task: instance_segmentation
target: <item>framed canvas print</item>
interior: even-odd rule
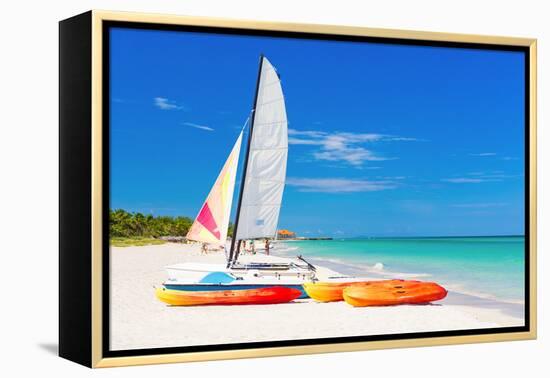
[[[478,342],[527,339],[536,337],[535,245],[536,239],[536,40],[529,39],[359,28],[92,11],[60,22],[60,356],[88,366],[97,367]]]

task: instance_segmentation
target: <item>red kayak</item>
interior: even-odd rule
[[[164,287],[156,289],[156,295],[158,299],[170,305],[177,306],[214,305],[241,305],[264,304],[276,304],[289,302],[301,296],[301,291],[296,289],[276,286],[272,287],[254,289],[240,290],[204,291],[183,291],[166,289]]]

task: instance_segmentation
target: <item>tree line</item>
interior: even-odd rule
[[[185,236],[194,221],[190,218],[185,216],[154,216],[150,214],[146,215],[139,212],[131,212],[121,209],[111,210],[109,215],[110,237],[151,237],[155,238],[163,236]],[[232,226],[230,223],[228,235],[232,236]]]

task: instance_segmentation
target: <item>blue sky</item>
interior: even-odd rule
[[[264,53],[281,74],[289,122],[289,155],[287,179],[279,225],[296,231],[303,236],[324,235],[340,237],[368,236],[463,235],[523,234],[524,224],[524,74],[523,53],[466,49],[222,35],[124,29],[112,29],[111,37],[111,207],[160,215],[196,215],[220,170],[252,107],[259,54]]]

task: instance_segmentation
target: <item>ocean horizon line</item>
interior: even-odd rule
[[[382,239],[442,239],[457,238],[455,239],[464,238],[494,238],[511,237],[509,238],[518,237],[525,237],[525,234],[503,234],[501,235],[452,235],[444,236],[446,235],[431,236],[427,235],[415,236],[362,236],[346,237],[324,236],[320,236],[312,237],[310,238],[330,237],[334,240],[345,240]],[[286,239],[281,239],[279,240],[283,241]],[[293,241],[291,239],[287,241]]]

